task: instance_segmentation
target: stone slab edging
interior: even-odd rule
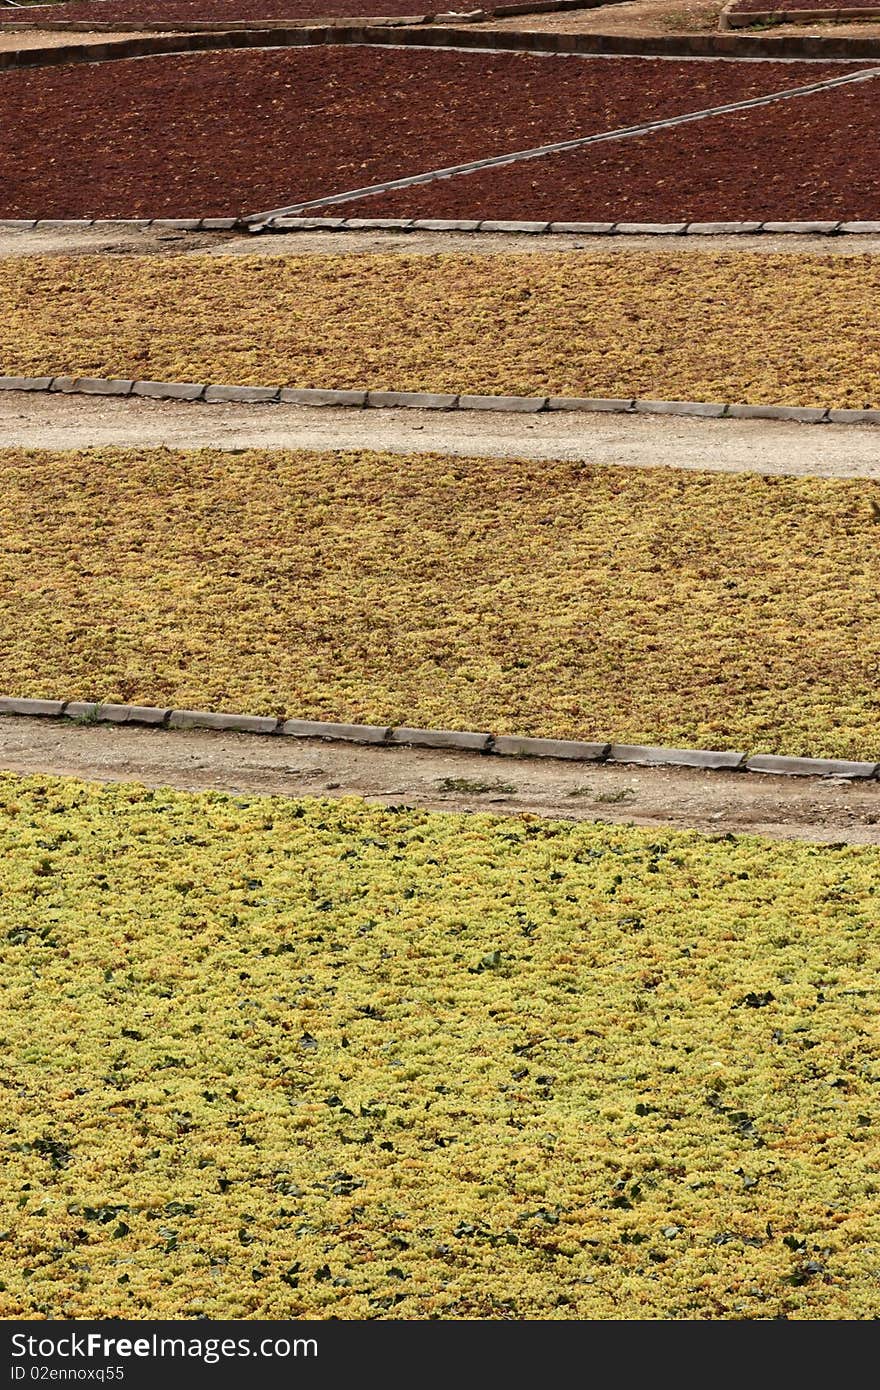
[[[861,59],[880,59],[880,38],[868,38],[719,33],[684,35],[637,36],[485,29],[434,25],[413,26],[336,24],[276,29],[261,29],[149,34],[141,37],[88,44],[72,44],[49,48],[30,48],[0,52],[0,69],[100,62],[224,49],[312,46],[322,44],[381,45],[501,51],[520,51],[546,55],[567,54],[672,58],[737,58],[850,62]]]
[[[157,729],[201,729],[273,736],[320,739],[383,746],[424,747],[507,757],[538,757],[590,762],[796,776],[832,777],[865,780],[880,776],[880,765],[876,762],[748,754],[736,751],[683,749],[609,742],[588,742],[404,726],[378,726],[146,706],[96,702],[0,697],[0,716],[39,717],[65,719],[85,723],[138,724]]]
[[[14,218],[0,219],[0,232],[43,230],[70,232],[92,229],[108,233],[141,230],[204,232],[227,232],[246,229],[250,234],[331,231],[335,232],[392,230],[403,232],[508,233],[523,235],[635,236],[670,236],[793,235],[822,237],[880,235],[880,220],[824,221],[738,221],[657,223],[545,221],[478,219],[295,217],[276,218],[270,223],[248,224],[237,216],[196,218],[112,218],[108,219]]]
[[[31,377],[0,375],[0,392],[60,393],[113,397],[135,397],[216,404],[224,402],[346,408],[408,408],[430,410],[466,410],[529,413],[563,411],[694,416],[710,419],[761,419],[816,424],[880,425],[880,409],[853,409],[817,406],[805,407],[784,405],[616,398],[460,394],[359,389],[292,388],[265,386],[62,376]]]
[[[584,149],[598,144],[648,136],[662,131],[728,114],[757,109],[780,102],[804,98],[849,85],[867,82],[880,77],[880,66],[874,66],[864,70],[764,95],[581,136],[422,172],[323,196],[249,215],[241,219],[243,225],[259,227],[313,209],[337,206],[390,192],[404,190],[477,172],[485,172],[566,152]]]
[[[291,217],[275,219],[269,224],[248,225],[251,233],[274,232],[380,230],[472,233],[470,232],[597,236],[713,236],[781,234],[827,236],[880,234],[880,220],[824,221],[740,221],[653,223],[616,222],[530,221],[483,219],[443,219]],[[18,224],[0,221],[0,228],[62,225],[43,222]]]
[[[744,11],[736,9],[735,0],[733,4],[726,5],[719,15],[718,27],[721,32],[750,27],[756,25],[809,24],[818,22],[849,23],[871,21],[880,22],[880,11],[877,6],[839,8]]]

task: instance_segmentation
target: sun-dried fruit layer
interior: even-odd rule
[[[880,760],[880,620],[876,602],[880,563],[864,482],[597,468],[578,463],[344,453],[96,451],[86,454],[4,452],[0,457],[0,692],[13,695],[126,702],[365,722]]]
[[[24,14],[14,9],[0,9],[0,23],[32,23],[39,28],[41,21],[93,21],[102,25],[117,23],[175,23],[253,20],[290,20],[400,16],[420,16],[427,12],[422,0],[71,0],[71,3],[28,5]]]
[[[798,220],[880,220],[880,160],[874,135],[880,122],[880,78],[739,113],[718,116],[648,135],[552,155],[375,196],[321,210],[323,214],[365,217],[404,217],[659,222]]]
[[[880,405],[880,334],[876,328],[880,262],[870,255],[831,257],[754,253],[635,253],[617,254],[413,255],[133,258],[17,258],[0,261],[0,371],[13,374],[61,374],[167,380],[471,393],[684,399],[863,408]]]
[[[10,1071],[0,1149],[0,1316],[49,1318],[870,1319],[877,1316],[876,1026],[878,850],[428,812],[179,792],[0,778],[3,1062]]]
[[[614,59],[324,45],[301,49],[219,52],[0,73],[0,217],[220,216],[255,213],[437,168],[808,83],[848,70],[836,64]]]

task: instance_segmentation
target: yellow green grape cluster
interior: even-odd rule
[[[0,1032],[4,1093],[0,1168],[0,1315],[7,1317],[422,1318],[871,1318],[877,1316],[880,1228],[876,1140],[879,850],[413,810],[111,787],[0,777]]]

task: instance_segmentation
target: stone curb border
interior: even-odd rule
[[[880,220],[826,221],[752,221],[652,223],[609,222],[521,221],[514,220],[298,217],[278,217],[267,223],[250,224],[244,218],[231,216],[202,218],[26,219],[0,219],[0,231],[50,230],[72,232],[94,228],[99,231],[170,230],[193,232],[247,231],[251,234],[315,231],[365,231],[388,230],[401,232],[510,233],[529,235],[635,236],[701,236],[761,235],[844,236],[880,235]]]
[[[63,718],[84,723],[134,724],[163,729],[197,729],[329,740],[388,747],[403,746],[456,750],[508,757],[533,757],[663,767],[683,767],[713,771],[741,771],[776,775],[830,777],[865,780],[880,777],[878,762],[781,756],[733,751],[678,749],[659,746],[561,740],[403,726],[376,726],[195,710],[96,702],[0,697],[0,716]]]
[[[721,32],[751,27],[755,25],[808,24],[819,22],[850,23],[880,19],[877,7],[844,7],[840,8],[743,11],[736,9],[734,4],[727,4],[719,16],[718,27]]]
[[[0,52],[0,69],[88,63],[228,49],[359,44],[502,51],[521,51],[547,55],[569,54],[679,58],[735,58],[812,60],[826,62],[880,59],[880,39],[866,38],[717,33],[647,37],[486,29],[434,25],[406,28],[388,24],[356,26],[337,25],[276,29],[229,30],[181,34],[166,33],[94,44],[78,44]]]
[[[748,221],[653,223],[607,222],[600,223],[553,221],[476,220],[364,218],[280,217],[268,223],[247,226],[251,233],[273,232],[379,230],[451,232],[501,232],[536,235],[574,234],[585,236],[715,236],[777,234],[828,236],[847,235],[880,235],[880,221]],[[42,222],[26,226],[64,225]],[[0,221],[0,229],[16,225]]]
[[[214,404],[228,402],[352,408],[408,408],[428,410],[477,410],[525,413],[555,411],[694,416],[710,419],[759,419],[798,422],[804,424],[841,424],[880,425],[880,409],[852,409],[816,406],[808,407],[761,404],[610,398],[460,394],[356,389],[289,388],[282,387],[63,376],[0,376],[0,392],[13,391],[149,398]]]
[[[107,232],[155,229],[189,231],[228,231],[243,227],[239,217],[224,217],[192,218],[110,218],[106,219],[46,218],[24,219],[0,219],[0,231],[54,230],[72,232],[93,228]]]

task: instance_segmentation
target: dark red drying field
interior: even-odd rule
[[[880,114],[880,78],[871,81],[746,112],[711,118],[645,136],[544,157],[322,209],[322,215],[482,219],[661,222],[736,220],[880,220],[880,156],[876,136]]]
[[[272,19],[301,21],[321,18],[419,16],[434,11],[420,0],[73,0],[69,3],[0,9],[0,22],[21,24],[33,21],[35,28],[43,21],[92,21],[98,23],[139,23],[158,24]]]
[[[840,65],[546,57],[524,54],[323,46],[311,48],[218,52],[70,67],[50,67],[0,73],[0,217],[222,216],[258,212],[436,168],[802,84],[845,71]]]

